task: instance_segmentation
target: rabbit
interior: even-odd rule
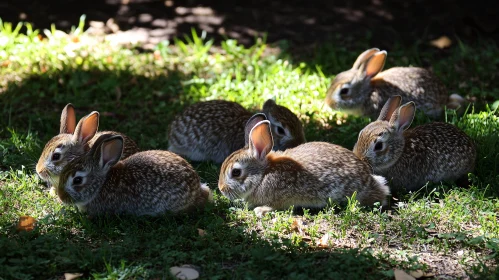
[[[47,142],[44,148],[36,166],[36,171],[40,178],[50,186],[53,182],[57,181],[60,173],[66,164],[75,158],[82,155],[91,148],[97,138],[103,134],[109,134],[120,135],[123,137],[125,145],[122,159],[123,159],[139,151],[138,147],[134,141],[125,135],[121,133],[110,131],[97,132],[99,121],[99,113],[95,111],[84,117],[76,124],[76,120],[75,111],[73,106],[70,102],[64,108],[61,114],[60,127],[60,133]]]
[[[86,213],[90,216],[110,214],[147,215],[154,216],[168,212],[175,213],[183,212],[202,207],[213,198],[210,189],[204,184],[200,184],[200,178],[190,164],[181,157],[168,151],[153,150],[136,153],[121,161],[124,142],[122,135],[102,134],[95,142],[89,152],[68,163],[63,170],[60,176],[60,180],[56,187],[57,194],[63,203],[76,205],[80,211]]]
[[[245,146],[245,124],[253,114],[237,103],[223,100],[214,100],[194,104],[186,108],[181,114],[177,115],[170,126],[168,150],[194,161],[212,161],[219,165],[233,152]],[[284,150],[298,145],[305,142],[305,138],[302,123],[295,114],[285,107],[276,104],[273,100],[269,99],[263,105],[262,114],[258,115],[260,120],[268,119],[271,123],[272,130],[275,136],[274,150]]]
[[[338,74],[332,82],[327,91],[325,103],[334,109],[340,109],[358,115],[370,116],[372,120],[378,116],[383,106],[390,96],[400,95],[405,99],[413,102],[428,116],[433,119],[439,118],[442,114],[445,105],[452,109],[456,109],[464,104],[465,99],[457,94],[448,95],[447,89],[437,77],[426,69],[415,67],[394,67],[381,72],[384,66],[387,55],[387,51],[380,51],[377,47],[364,51],[356,60],[351,69]]]
[[[248,146],[233,153],[224,161],[221,168],[218,186],[222,194],[231,200],[242,198],[253,208],[257,216],[261,217],[270,211],[287,209],[291,206],[320,208],[326,206],[329,200],[341,203],[357,192],[356,198],[363,205],[371,205],[377,201],[386,206],[386,197],[390,192],[385,180],[382,176],[372,175],[370,167],[359,159],[349,150],[340,146],[324,142],[310,142],[282,151],[272,151],[273,139],[269,121],[265,120],[257,123],[249,133]]]
[[[468,173],[473,171],[476,157],[476,148],[469,136],[451,124],[439,122],[434,122],[409,129],[415,114],[416,106],[412,101],[400,106],[402,98],[401,96],[392,96],[383,107],[378,119],[368,125],[360,131],[357,142],[352,151],[362,160],[367,162],[372,166],[374,173],[383,176],[392,182],[392,187],[404,188],[408,191],[416,191],[423,187],[428,181],[435,182],[455,180]]]

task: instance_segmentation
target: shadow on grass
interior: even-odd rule
[[[181,217],[135,218],[131,217],[115,218],[111,217],[92,220],[71,211],[56,213],[39,221],[39,227],[31,232],[17,232],[13,229],[5,236],[0,236],[0,277],[11,279],[46,278],[61,276],[64,272],[74,272],[83,273],[87,277],[93,274],[111,272],[107,266],[118,268],[123,260],[127,268],[142,267],[147,271],[147,278],[160,277],[168,277],[170,267],[189,264],[201,267],[201,277],[229,279],[257,278],[262,279],[313,279],[378,279],[389,278],[390,274],[387,260],[378,259],[368,252],[354,249],[342,250],[314,250],[292,244],[288,239],[281,242],[261,240],[256,233],[248,234],[245,228],[227,224],[224,216],[227,210],[208,209],[203,214]],[[198,232],[198,228],[206,231],[202,237]],[[9,228],[13,225],[3,224],[2,228]],[[216,208],[223,208],[228,205],[221,205]],[[135,275],[127,275],[127,279]]]
[[[147,275],[146,278],[160,276],[169,277],[169,268],[176,265],[191,264],[201,267],[201,276],[236,279],[249,278],[291,279],[314,278],[332,278],[351,279],[358,278],[377,279],[390,277],[390,267],[388,259],[373,256],[370,252],[353,249],[318,250],[310,248],[305,244],[295,244],[290,240],[264,240],[255,232],[248,233],[248,229],[229,219],[229,206],[224,199],[217,199],[218,205],[192,216],[145,218],[124,217],[120,218],[113,217],[90,220],[76,212],[75,208],[64,207],[61,211],[46,215],[38,221],[38,227],[33,232],[15,232],[15,214],[6,212],[0,226],[3,233],[0,237],[0,278],[19,279],[61,277],[64,272],[82,272],[87,277],[103,274],[118,273],[121,263],[126,262],[119,273],[126,274],[127,278]],[[167,145],[167,128],[174,115],[186,105],[198,100],[202,97],[181,83],[189,78],[178,72],[170,72],[166,75],[150,78],[126,72],[117,73],[95,70],[65,70],[56,73],[28,77],[18,83],[11,83],[0,97],[2,115],[6,117],[0,119],[0,139],[10,138],[13,132],[33,135],[25,142],[38,144],[24,147],[26,154],[18,157],[6,157],[4,169],[20,169],[22,165],[32,167],[43,147],[44,143],[58,132],[61,109],[69,102],[74,104],[78,118],[94,110],[101,112],[100,129],[117,130],[125,133],[137,141],[142,149],[165,149]],[[201,177],[213,187],[218,179],[218,167],[208,163],[195,165]],[[7,191],[1,194],[14,200],[20,198]],[[204,236],[199,236],[198,229],[206,230]],[[29,192],[33,189],[18,189],[18,192]],[[5,207],[15,207],[10,200]],[[35,189],[42,186],[34,184]]]

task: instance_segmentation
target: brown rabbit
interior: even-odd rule
[[[60,133],[47,142],[43,150],[36,167],[36,171],[41,179],[47,182],[49,185],[57,181],[60,173],[64,167],[69,162],[75,158],[82,155],[89,150],[97,138],[103,134],[109,134],[120,135],[123,137],[125,145],[123,153],[123,159],[139,151],[139,149],[135,142],[122,133],[110,131],[97,132],[99,123],[99,113],[95,111],[84,117],[76,124],[76,117],[73,104],[67,104],[61,113],[60,128]]]
[[[383,105],[392,95],[401,95],[405,100],[414,102],[419,109],[432,118],[438,118],[442,115],[444,105],[454,109],[464,104],[464,99],[455,93],[449,97],[445,86],[437,77],[426,69],[415,67],[394,67],[382,72],[388,52],[373,48],[361,53],[350,70],[339,73],[332,82],[327,92],[326,102],[331,108],[344,110],[355,114],[369,116],[374,119],[378,116]]]
[[[210,160],[216,163],[222,163],[225,158],[233,152],[245,146],[245,125],[253,114],[237,103],[223,100],[214,100],[212,101],[200,102],[186,108],[181,114],[177,115],[170,126],[169,137],[169,146],[168,150],[194,161],[206,161]],[[293,147],[305,142],[305,138],[301,121],[287,108],[276,104],[273,100],[269,99],[264,103],[262,111],[264,115],[258,115],[259,120],[269,119],[276,140],[273,149],[282,150]]]
[[[361,130],[353,151],[358,157],[371,165],[375,174],[382,175],[392,182],[393,187],[404,188],[408,191],[416,191],[425,185],[428,181],[435,182],[455,180],[473,170],[476,156],[475,146],[470,138],[463,132],[453,125],[440,122],[435,122],[408,129],[414,117],[416,106],[412,101],[400,106],[402,100],[401,96],[393,96],[385,104],[378,119]]]
[[[148,215],[158,215],[168,212],[177,213],[203,207],[212,197],[210,189],[205,185],[200,183],[200,178],[190,164],[176,154],[166,151],[146,151],[136,153],[125,159],[120,161],[123,149],[123,139],[121,135],[102,134],[95,142],[90,151],[70,162],[63,170],[60,176],[60,181],[57,185],[57,194],[64,203],[75,203],[79,210],[90,215],[113,214]]]
[[[339,146],[323,142],[310,142],[282,151],[272,151],[273,143],[269,121],[261,121],[254,126],[249,134],[248,146],[233,153],[224,161],[221,168],[218,186],[223,195],[232,200],[241,198],[248,202],[251,207],[255,207],[255,213],[260,216],[273,209],[282,210],[294,205],[296,207],[325,207],[330,199],[336,202],[342,202],[357,192],[356,198],[363,205],[371,205],[376,202],[386,203],[386,197],[390,192],[383,177],[372,175],[370,167],[355,156],[351,151]]]

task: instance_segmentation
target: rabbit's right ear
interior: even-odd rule
[[[381,51],[377,52],[368,59],[364,64],[360,65],[359,69],[363,76],[367,77],[372,78],[382,71],[383,68],[386,60],[387,55],[387,51]]]
[[[389,121],[393,113],[400,106],[401,102],[402,99],[400,95],[394,95],[388,99],[383,107],[377,120],[385,121]]]
[[[353,65],[352,69],[359,69],[360,65],[362,64],[370,58],[376,53],[380,51],[378,48],[372,48],[365,51],[361,54],[358,57]]]
[[[249,136],[252,129],[256,124],[267,119],[266,115],[263,113],[256,113],[247,120],[245,127],[245,145],[248,145],[249,140]]]
[[[250,132],[249,141],[249,150],[252,155],[257,159],[261,161],[266,159],[267,154],[272,150],[273,144],[273,140],[270,128],[270,122],[267,120],[258,123],[254,126]]]
[[[411,124],[414,118],[415,114],[415,108],[416,110],[415,103],[412,101],[403,105],[396,110],[393,114],[390,120],[390,125],[394,127],[398,132],[401,132],[408,128]]]
[[[75,130],[76,126],[76,117],[74,108],[72,104],[68,103],[64,108],[62,111],[60,121],[60,134],[73,134]]]
[[[120,135],[116,135],[108,138],[102,142],[100,150],[100,157],[99,164],[100,168],[106,171],[114,165],[119,161],[122,155],[123,149],[123,139]]]
[[[81,119],[76,127],[72,140],[78,143],[86,144],[88,141],[94,137],[98,129],[99,121],[99,112],[95,111],[89,114]]]

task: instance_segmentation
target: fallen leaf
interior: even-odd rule
[[[300,219],[294,219],[292,224],[291,226],[291,230],[295,232],[300,232],[298,233],[303,234],[303,229],[302,231],[303,225],[303,221]]]
[[[416,279],[412,276],[408,274],[404,271],[396,269],[394,271],[395,280],[414,280]]]
[[[83,273],[64,273],[65,280],[72,280],[77,279],[83,276]]]
[[[452,45],[452,42],[450,38],[446,36],[442,36],[437,39],[430,41],[430,45],[431,45],[437,48],[442,49],[449,47]]]
[[[156,60],[160,60],[162,58],[161,55],[160,51],[159,50],[155,50],[153,54],[154,55],[154,59]]]
[[[424,276],[424,272],[420,270],[415,270],[417,271],[410,271],[410,275],[414,277],[415,278],[420,278]]]
[[[36,220],[33,217],[29,216],[21,216],[19,219],[16,229],[18,230],[16,231],[32,231],[34,228]]]
[[[170,273],[175,277],[178,279],[191,280],[193,280],[199,278],[199,272],[190,265],[183,265],[179,267],[175,266],[170,268]]]
[[[199,228],[197,229],[198,231],[198,235],[201,236],[205,236],[206,234],[205,230]]]
[[[329,248],[329,234],[327,233],[318,241],[317,246],[323,248]]]

